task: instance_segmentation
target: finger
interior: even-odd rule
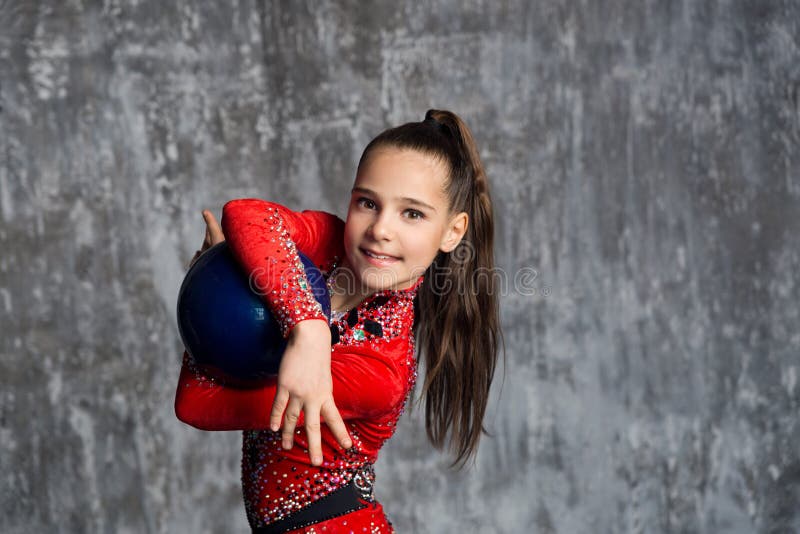
[[[291,398],[288,403],[285,413],[282,434],[282,446],[287,450],[292,448],[293,442],[293,437],[302,407],[301,402],[295,398]]]
[[[285,388],[279,387],[277,390],[270,416],[270,429],[273,431],[278,431],[281,425],[282,417],[287,405],[289,398],[288,392]]]
[[[329,402],[322,406],[322,415],[326,424],[337,441],[344,449],[349,449],[353,444],[348,432],[345,424],[338,410],[333,402]]]
[[[221,227],[219,223],[214,216],[212,212],[208,210],[203,210],[203,216],[205,221],[207,225],[207,228],[210,233],[211,240],[211,244],[213,245],[225,240],[223,232]]]
[[[191,267],[195,262],[202,254],[202,252],[201,250],[197,250],[195,254],[189,262],[187,267]]]
[[[320,465],[322,462],[321,435],[320,430],[320,411],[315,407],[310,407],[307,405],[305,409],[305,426],[308,439],[308,449],[312,465]]]
[[[211,246],[211,234],[208,228],[209,227],[206,227],[205,232],[204,239],[201,250],[203,250],[203,251],[207,249]]]

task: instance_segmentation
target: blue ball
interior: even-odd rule
[[[178,326],[185,348],[204,373],[224,383],[237,387],[257,387],[276,374],[286,345],[278,323],[258,293],[251,289],[247,275],[234,258],[226,243],[222,242],[206,250],[189,269],[179,291],[177,309]],[[326,317],[330,317],[330,305],[326,282],[322,274],[304,254],[300,253],[311,288]]]

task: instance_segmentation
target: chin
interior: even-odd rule
[[[387,270],[376,270],[373,266],[361,273],[361,279],[363,286],[373,291],[379,291],[392,288],[399,285],[400,281],[398,276],[394,272]]]

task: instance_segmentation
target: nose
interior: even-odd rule
[[[372,238],[376,240],[383,240],[391,238],[392,234],[391,225],[386,214],[379,214],[374,220],[369,229],[369,232]]]

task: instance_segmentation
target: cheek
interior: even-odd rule
[[[370,223],[369,217],[364,215],[363,213],[351,212],[348,215],[345,225],[345,237],[346,241],[357,242],[361,239]]]
[[[361,233],[357,221],[348,218],[344,233],[344,244],[345,252],[349,254],[358,245]]]
[[[354,245],[353,246],[354,240],[353,233],[351,232],[347,232],[346,230],[344,237],[344,244],[345,252],[350,253],[351,250]]]
[[[418,261],[433,259],[438,251],[438,246],[439,242],[437,236],[432,232],[421,232],[418,230],[410,236],[410,238],[405,240],[406,248]]]

